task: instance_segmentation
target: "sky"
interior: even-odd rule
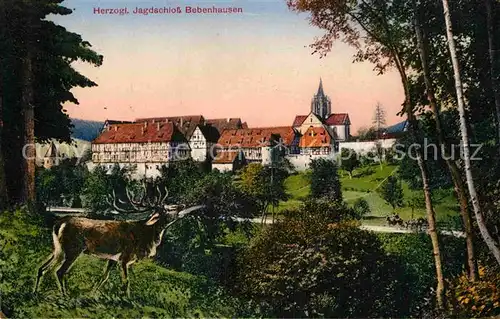
[[[395,114],[401,109],[403,94],[397,72],[390,72],[378,77],[369,63],[352,63],[354,50],[341,42],[335,44],[329,54],[323,58],[313,54],[309,46],[322,31],[310,25],[305,14],[297,14],[288,10],[285,0],[166,0],[133,1],[109,0],[67,0],[62,4],[75,11],[70,15],[50,18],[91,43],[94,50],[104,56],[103,66],[98,67],[78,62],[73,65],[77,70],[98,84],[95,88],[76,88],[72,90],[81,105],[65,104],[70,117],[102,121],[106,119],[131,120],[141,117],[192,115],[200,114],[207,118],[220,118],[239,117],[251,127],[291,125],[296,115],[309,114],[311,100],[322,77],[325,93],[332,99],[332,113],[349,113],[352,131],[371,125],[375,106],[379,101],[386,110],[388,126],[403,120]],[[173,7],[220,7],[241,7],[244,13],[228,14],[175,14],[137,15],[132,13],[136,7],[165,7]],[[128,7],[129,15],[94,14],[94,8],[108,9]]]

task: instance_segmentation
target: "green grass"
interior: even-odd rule
[[[237,311],[236,300],[227,296],[221,288],[206,278],[164,268],[152,260],[141,261],[131,266],[129,275],[131,296],[127,297],[121,290],[121,279],[119,269],[112,269],[109,279],[97,293],[92,292],[92,288],[102,275],[105,261],[92,257],[83,255],[75,263],[65,278],[68,295],[63,297],[59,292],[53,272],[47,272],[36,295],[31,292],[33,287],[37,269],[49,254],[52,248],[50,230],[31,221],[24,211],[0,213],[0,272],[1,276],[0,287],[2,298],[1,310],[10,318],[46,318],[50,317],[65,318],[120,318],[211,317],[234,317]]]
[[[310,189],[310,183],[307,171],[293,175],[292,175],[287,178],[285,182],[285,187],[288,193],[292,199],[298,200],[303,199],[309,195]]]
[[[382,225],[386,224],[385,218],[393,212],[392,207],[385,202],[379,195],[376,190],[386,178],[397,171],[397,165],[381,165],[383,166],[375,165],[358,169],[353,172],[353,178],[349,177],[348,173],[341,170],[339,172],[341,179],[342,190],[344,199],[347,203],[352,204],[357,198],[364,198],[368,203],[372,213],[364,219],[363,223],[373,225]],[[281,202],[278,208],[278,212],[287,209],[291,209],[299,207],[302,201],[310,192],[308,172],[301,172],[291,176],[284,182],[287,192],[290,196],[289,200],[285,202]],[[438,223],[443,223],[448,222],[450,218],[455,218],[458,214],[458,204],[451,192],[434,203]],[[398,214],[405,220],[410,219],[412,215],[412,209],[409,207],[398,207],[394,212]],[[403,187],[405,200],[411,197],[415,191],[410,190],[407,184],[403,182]],[[414,217],[425,217],[425,209],[422,208],[414,210]]]
[[[347,172],[340,171],[342,188],[345,190],[366,191],[364,192],[374,191],[387,177],[394,173],[398,166],[390,165],[382,165],[382,167],[378,165],[374,165],[367,167],[362,168],[354,170],[352,180],[349,176]]]

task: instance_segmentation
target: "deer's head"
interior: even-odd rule
[[[146,225],[156,225],[163,226],[171,223],[187,215],[204,207],[201,205],[187,208],[183,205],[171,204],[165,204],[168,197],[168,190],[165,186],[163,190],[157,185],[152,192],[149,193],[145,183],[143,183],[139,191],[131,191],[128,186],[125,188],[125,192],[127,200],[125,201],[119,199],[118,200],[114,190],[111,196],[111,203],[114,209],[119,212],[133,214],[151,212],[148,218],[145,222]],[[126,209],[119,206],[124,204],[133,208],[131,209]]]

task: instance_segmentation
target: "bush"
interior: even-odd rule
[[[338,202],[342,201],[342,197],[341,186],[338,174],[336,162],[326,159],[321,158],[312,160],[310,164],[311,171],[310,175],[311,185],[311,191],[310,196],[313,198],[328,198],[329,200]]]
[[[378,238],[382,241],[383,249],[397,259],[404,268],[404,280],[408,289],[408,300],[411,313],[416,316],[420,317],[429,309],[433,308],[434,297],[432,292],[436,284],[436,278],[434,261],[432,253],[432,244],[428,234],[378,234]],[[463,238],[459,238],[448,236],[440,236],[443,258],[443,267],[444,275],[448,278],[460,274],[464,267],[466,261],[465,252],[465,242]]]
[[[397,277],[401,274],[399,267],[393,260],[385,255],[380,242],[374,234],[359,229],[357,223],[343,220],[336,223],[327,222],[338,218],[331,214],[318,215],[302,210],[293,214],[288,214],[285,218],[263,230],[261,234],[253,239],[239,261],[239,271],[236,292],[260,305],[265,317],[357,317],[404,316],[406,312],[406,290]]]
[[[392,206],[394,212],[396,207],[403,207],[403,200],[404,196],[402,187],[400,182],[397,178],[393,176],[389,176],[385,182],[381,186],[378,190],[380,195],[388,204]]]
[[[353,207],[353,208],[357,216],[355,216],[359,219],[367,215],[371,212],[368,202],[363,198],[359,198],[354,202]]]
[[[474,318],[481,318],[500,315],[500,274],[496,268],[486,268],[480,265],[479,270],[480,279],[474,282],[469,281],[466,273],[463,273],[449,282],[448,297],[452,304],[455,313],[461,317]]]

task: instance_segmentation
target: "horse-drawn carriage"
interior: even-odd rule
[[[428,227],[428,223],[426,219],[421,217],[417,218],[413,218],[405,222],[398,214],[394,214],[391,216],[387,216],[386,220],[389,226],[395,226],[404,227],[407,229],[409,229],[417,231],[422,231],[426,228]]]

